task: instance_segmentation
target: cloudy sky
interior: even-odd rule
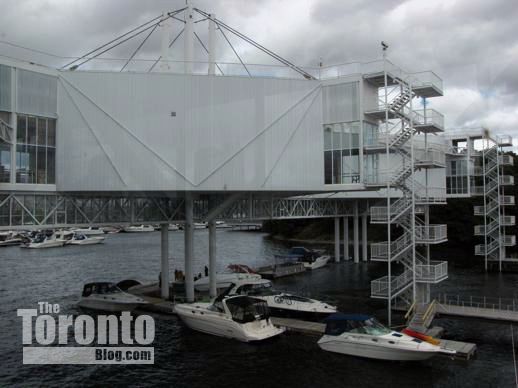
[[[431,101],[432,107],[445,113],[448,128],[487,126],[497,133],[509,133],[518,136],[518,0],[376,0],[190,0],[198,8],[216,13],[217,17],[270,49],[300,66],[317,66],[321,57],[324,65],[373,60],[381,57],[380,40],[390,43],[389,58],[407,71],[434,70],[444,81],[445,96]],[[16,57],[58,67],[68,62],[67,58],[59,58],[19,49],[5,43],[9,42],[65,57],[77,57],[165,11],[184,7],[185,0],[1,0],[0,27],[0,55]],[[247,44],[229,36],[236,49],[247,63],[273,63]],[[150,59],[159,56],[160,38],[158,31],[149,40],[139,53],[137,58]],[[105,54],[103,58],[127,58],[141,41],[143,35]],[[220,34],[217,59],[221,61],[238,62]],[[206,44],[207,23],[198,23],[195,30]],[[182,38],[173,47],[173,59],[182,60]],[[197,43],[197,60],[206,60],[202,48]],[[178,33],[183,26],[174,21],[172,29]]]

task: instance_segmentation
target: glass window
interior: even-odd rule
[[[360,183],[359,160],[359,144],[360,122],[352,122],[350,123],[342,123],[324,126],[324,144],[325,148],[324,159],[324,172],[326,184],[343,184]]]
[[[41,184],[45,184],[46,182],[46,147],[37,147],[37,158],[36,179],[36,183]]]
[[[46,145],[47,137],[47,123],[46,119],[38,118],[37,123],[37,144],[40,145],[44,146]]]
[[[325,151],[324,154],[325,184],[332,184],[332,175],[333,177],[332,168],[332,151]]]
[[[48,119],[47,139],[47,145],[50,146],[55,146],[56,144],[56,120],[54,119]]]
[[[34,117],[28,117],[27,130],[27,144],[31,144],[33,145],[37,144],[36,140],[37,136],[36,129],[36,118]]]
[[[11,160],[11,151],[10,144],[2,142],[0,142],[0,182],[10,182]]]
[[[17,119],[17,142],[22,144],[26,144],[27,142],[26,132],[27,130],[27,117],[22,115],[19,115]]]
[[[51,147],[47,148],[47,184],[55,184],[55,148],[49,148]]]

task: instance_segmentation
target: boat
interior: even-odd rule
[[[179,304],[175,305],[174,310],[178,315],[185,325],[194,330],[213,335],[222,337],[235,339],[244,342],[261,341],[278,335],[284,332],[285,329],[274,326],[270,319],[270,314],[268,306],[265,302],[259,299],[246,296],[231,296],[221,295],[214,299],[213,303],[197,303]]]
[[[6,232],[0,233],[0,247],[15,246],[24,243],[24,239],[20,234],[10,231]]]
[[[123,228],[122,232],[131,233],[148,232],[152,232],[155,230],[153,226],[149,225],[142,225],[138,226],[130,226]]]
[[[206,229],[208,226],[209,225],[205,222],[201,222],[203,223],[194,223],[193,225],[194,229]]]
[[[93,236],[104,235],[105,233],[104,229],[96,227],[90,227],[86,228],[81,228],[73,229],[72,232],[77,233],[79,233],[86,236]]]
[[[232,226],[228,224],[224,221],[217,221],[216,220],[215,225],[217,229],[221,229],[232,228]]]
[[[144,299],[125,292],[114,284],[109,282],[94,282],[85,284],[81,298],[77,305],[82,308],[104,311],[113,312],[131,311],[138,307],[147,303]]]
[[[275,255],[274,264],[269,266],[262,267],[257,269],[257,273],[258,273],[263,277],[269,279],[274,279],[282,277],[289,276],[305,272],[306,270],[304,264],[298,261],[300,255]]]
[[[454,355],[457,351],[438,346],[390,329],[384,326],[373,317],[366,315],[336,313],[325,319],[326,325],[325,333],[318,342],[319,347],[324,350],[348,355],[383,360],[406,361],[417,361],[426,360],[440,353]]]
[[[324,267],[330,261],[330,256],[326,255],[323,255],[321,251],[313,250],[308,249],[304,247],[292,247],[289,253],[291,255],[299,256],[298,261],[303,263],[305,269],[309,270],[313,270]]]
[[[216,289],[227,289],[230,285],[246,280],[254,280],[261,279],[261,275],[253,273],[239,273],[230,272],[226,273],[220,273],[216,274]],[[205,292],[209,290],[209,277],[205,276],[195,281],[194,284],[195,289],[200,292]]]
[[[83,234],[77,232],[73,234],[72,238],[66,241],[67,246],[68,245],[91,245],[103,243],[105,239],[105,237],[101,236],[87,236]]]
[[[47,236],[43,233],[38,233],[35,237],[31,239],[26,243],[21,245],[22,248],[39,249],[46,248],[61,247],[65,245],[66,240],[57,237],[56,233],[54,233],[50,236]]]
[[[168,230],[171,231],[176,231],[180,230],[178,225],[176,224],[169,224]]]
[[[265,301],[268,305],[272,316],[293,318],[307,320],[320,321],[329,316],[337,311],[336,307],[317,300],[275,290],[272,285],[271,281],[266,279],[260,279],[256,280],[243,280],[231,285],[228,291],[228,295],[247,295]]]

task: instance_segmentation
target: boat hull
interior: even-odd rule
[[[67,242],[67,244],[74,245],[90,245],[99,244],[104,242],[104,238],[102,237],[92,237],[82,240],[71,240]]]
[[[230,274],[216,274],[216,288],[220,289],[229,287],[232,284],[239,281],[248,280],[254,280],[261,279],[261,276],[257,274],[249,274],[234,273]],[[209,277],[204,277],[194,282],[194,286],[197,291],[201,292],[205,292],[209,290]]]
[[[400,348],[378,345],[372,342],[372,344],[365,342],[348,341],[338,336],[332,336],[324,335],[318,342],[319,347],[324,350],[337,353],[366,358],[385,360],[402,361],[419,361],[426,360],[434,356],[440,352],[440,348],[434,351],[411,349],[400,349]]]
[[[49,248],[60,247],[64,246],[65,242],[66,241],[62,241],[56,240],[54,241],[48,241],[40,243],[31,243],[26,245],[22,245],[23,248],[32,249],[40,249]]]
[[[303,263],[306,270],[313,270],[321,268],[327,265],[331,257],[327,256],[322,256],[318,258],[313,262],[305,262]]]
[[[232,320],[224,314],[207,310],[204,308],[199,309],[187,304],[180,304],[175,306],[175,311],[186,326],[193,330],[208,334],[226,338],[235,339],[242,342],[250,342],[261,341],[281,334],[285,330],[275,326],[268,320],[262,320],[241,324]],[[198,306],[203,305],[199,302]],[[209,304],[205,304],[207,308]]]
[[[133,303],[119,303],[110,301],[94,300],[82,299],[78,304],[79,307],[92,310],[111,312],[117,312],[132,311],[142,304],[137,302]]]

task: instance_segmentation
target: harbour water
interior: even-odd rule
[[[440,318],[433,323],[446,328],[446,338],[475,343],[479,346],[476,358],[469,361],[455,361],[442,357],[419,363],[382,362],[339,355],[321,351],[316,344],[317,338],[300,334],[287,334],[266,343],[250,345],[193,332],[186,328],[173,316],[156,316],[155,365],[38,366],[22,365],[21,319],[15,315],[18,308],[34,308],[38,302],[59,303],[64,314],[80,314],[75,306],[84,283],[96,280],[116,281],[129,278],[145,281],[158,281],[161,242],[159,233],[109,235],[104,245],[69,247],[43,250],[26,250],[15,247],[0,249],[0,329],[2,334],[0,360],[0,386],[65,386],[70,385],[95,386],[102,381],[102,385],[196,387],[406,387],[514,387],[515,381],[510,324],[475,320]],[[275,281],[275,287],[310,295],[336,303],[341,311],[371,313],[384,320],[386,316],[385,304],[369,298],[369,280],[383,275],[383,265],[347,262],[328,266],[317,271]],[[285,253],[288,246],[270,239],[261,233],[220,230],[218,234],[218,266],[221,271],[230,263],[241,263],[254,267],[271,263],[274,253]],[[516,297],[517,274],[483,274],[476,270],[460,269],[450,265],[449,278],[438,287],[439,291],[454,294]],[[208,233],[204,230],[195,230],[195,272],[202,272],[208,256]],[[170,231],[171,272],[183,268],[183,233]]]

